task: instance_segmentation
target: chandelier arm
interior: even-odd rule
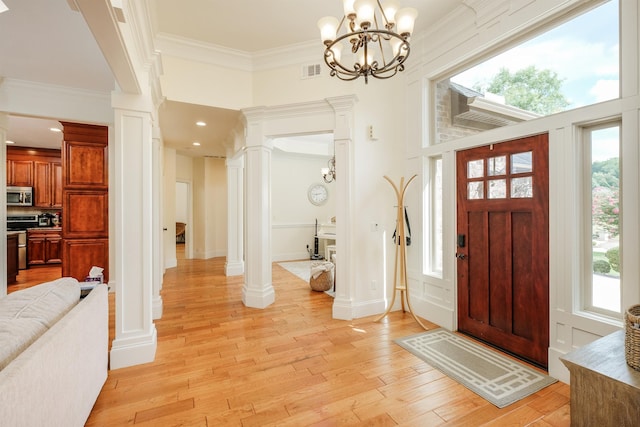
[[[391,25],[386,15],[384,8],[383,8],[381,3],[380,0],[376,0],[377,2],[378,7],[381,13],[383,20],[384,20],[385,28],[389,29]]]

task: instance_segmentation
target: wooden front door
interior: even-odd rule
[[[549,319],[548,166],[548,135],[544,134],[498,144],[461,151],[457,155],[457,234],[458,330],[480,339],[543,367],[547,367],[549,339]]]

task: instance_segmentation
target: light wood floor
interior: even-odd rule
[[[331,296],[310,291],[308,284],[274,263],[273,274],[276,302],[264,310],[246,308],[241,301],[242,277],[224,277],[224,258],[208,260],[178,260],[178,267],[166,272],[162,293],[164,308],[163,318],[155,322],[158,334],[158,349],[154,363],[111,371],[88,421],[87,426],[120,426],[132,424],[150,426],[436,426],[440,425],[455,426],[569,426],[569,386],[557,383],[504,409],[498,409],[395,344],[393,339],[422,331],[410,315],[396,312],[376,324],[371,317],[349,321],[331,320]],[[113,340],[113,298],[110,294],[111,334]]]

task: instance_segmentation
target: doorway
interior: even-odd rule
[[[190,184],[186,182],[177,181],[175,185],[175,211],[176,233],[175,239],[176,253],[176,259],[179,253],[182,259],[189,259],[192,257],[190,248],[191,246],[190,232],[192,225],[191,217]]]
[[[458,330],[546,368],[548,363],[549,329],[549,259],[548,134],[544,134],[457,152],[457,238]]]

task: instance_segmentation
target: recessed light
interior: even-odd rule
[[[10,140],[6,140],[5,143],[8,144],[15,144],[15,142]]]
[[[202,121],[198,121],[197,120],[196,125],[202,127],[206,126],[206,122]]]
[[[192,145],[195,146],[199,146],[202,145],[198,142],[193,142]]]
[[[50,131],[55,132],[62,132],[62,130],[58,128],[53,127],[49,129]]]

